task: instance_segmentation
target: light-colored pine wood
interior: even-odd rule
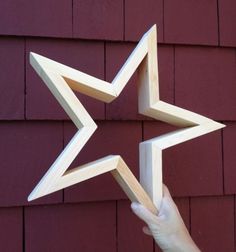
[[[32,200],[110,171],[114,177],[131,200],[140,202],[154,213],[156,213],[160,207],[162,196],[162,150],[219,129],[225,126],[203,116],[167,103],[160,100],[159,95],[159,86],[157,56],[157,39],[156,26],[154,25],[142,38],[136,47],[115,77],[111,83],[104,81],[35,53],[30,52],[30,63],[38,74],[42,79],[79,130],[78,131],[41,180],[29,196],[28,200]],[[76,168],[69,171],[67,169],[97,128],[97,126],[86,110],[75,95],[72,90],[77,91],[104,102],[109,103],[118,97],[133,74],[137,69],[138,75],[138,84],[139,112],[145,115],[183,128],[167,134],[140,143],[140,176],[141,186],[123,160],[119,155],[111,155]]]
[[[152,201],[146,192],[142,187],[128,167],[121,157],[120,157],[117,168],[111,171],[112,174],[116,180],[122,188],[131,201],[135,201],[140,203],[147,207],[152,213],[157,214],[158,212],[157,208]]]
[[[113,87],[107,82],[94,77],[82,72],[69,67],[47,58],[41,55],[34,53],[30,52],[30,62],[31,64],[42,79],[43,79],[42,72],[49,71],[63,77],[71,88],[72,89],[80,92],[105,102],[110,102],[116,98],[116,95]]]
[[[162,193],[162,151],[156,144],[155,146],[155,141],[150,141],[148,142],[142,142],[139,146],[140,158],[139,156],[140,162],[140,182],[145,190],[151,198],[156,207],[159,209],[161,205]]]

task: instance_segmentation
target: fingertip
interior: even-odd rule
[[[152,234],[152,233],[148,227],[146,226],[145,225],[142,229],[145,234],[151,236]]]
[[[164,183],[163,185],[163,197],[168,197],[172,198],[171,195],[171,194],[168,188]]]
[[[131,208],[135,214],[139,216],[143,211],[144,208],[143,205],[139,204],[141,203],[136,202],[132,202],[131,204]]]
[[[131,209],[135,212],[138,210],[139,206],[140,205],[136,202],[132,202],[131,205]]]
[[[141,219],[147,223],[147,224],[150,223],[154,223],[156,220],[157,216],[156,216],[152,213],[145,207],[143,205],[136,202],[135,202],[131,204],[131,207],[134,213],[135,214]]]
[[[142,212],[144,207],[139,203],[137,202],[132,202],[131,206],[131,210],[132,209],[134,213],[139,214],[141,213],[139,212]]]
[[[135,210],[136,209],[138,208],[140,204],[136,202],[132,202],[131,204],[131,208]]]

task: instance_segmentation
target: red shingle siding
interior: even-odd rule
[[[233,252],[234,250],[234,196],[225,196],[223,197],[192,198],[191,203],[191,231],[192,235],[196,242],[199,246],[202,251],[228,251]]]
[[[25,87],[24,78],[24,39],[20,38],[6,38],[2,37],[0,40],[0,94],[0,119],[5,120],[24,119],[24,105],[25,95],[24,91]],[[16,68],[15,66],[19,66]]]
[[[219,0],[219,21],[220,41],[220,45],[223,46],[230,46],[235,47],[236,45],[236,14],[235,16],[236,10],[236,2],[233,0]]]
[[[235,49],[208,47],[176,47],[175,52],[175,100],[177,105],[210,117],[210,118],[218,120],[236,120],[236,101],[235,97],[236,89],[236,56]]]
[[[17,1],[13,0],[7,0],[5,1],[1,1],[0,8],[0,14],[1,18],[0,27],[0,33],[4,35],[16,35],[20,36],[24,35],[31,36],[62,37],[72,37],[72,0],[61,0],[59,5],[57,0],[42,0],[40,1],[22,0]]]
[[[162,100],[193,111],[225,123],[227,127],[221,131],[215,132],[165,150],[163,156],[163,166],[164,180],[173,195],[187,226],[197,243],[203,251],[234,251],[235,227],[236,161],[235,157],[236,143],[236,43],[235,12],[236,4],[234,0],[182,0],[178,1],[170,0],[119,0],[115,1],[109,0],[97,1],[93,0],[47,1],[7,0],[0,3],[0,211],[0,251],[12,252],[25,251],[35,252],[40,251],[76,251],[91,252],[160,251],[150,237],[144,235],[141,229],[144,224],[133,215],[126,196],[110,174],[103,175],[29,203],[26,198],[72,137],[76,129],[73,124],[29,63],[29,51],[35,52],[110,82],[115,76],[145,31],[156,22],[158,30],[158,47],[160,94]],[[108,105],[81,94],[76,94],[85,107],[98,124],[98,128],[71,166],[71,168],[110,154],[120,154],[138,178],[139,166],[139,143],[143,140],[174,130],[174,127],[155,121],[138,114],[137,77],[135,73],[119,97]]]
[[[23,211],[21,207],[18,207],[14,208],[10,207],[8,208],[0,208],[0,251],[18,252],[22,252],[23,244],[23,221]]]
[[[228,194],[235,194],[236,192],[236,182],[235,184],[236,178],[236,157],[235,153],[236,147],[236,123],[234,122],[226,122],[227,128],[226,127],[223,131],[224,160],[224,177],[225,193]]]
[[[95,251],[100,252],[104,251],[104,247],[108,251],[115,252],[116,246],[116,205],[114,201],[109,202],[72,204],[60,205],[41,206],[27,207],[25,210],[25,245],[26,251],[33,251],[37,252],[48,251],[56,251],[60,252],[71,251],[81,251],[88,252]]]
[[[95,39],[118,40],[122,40],[124,35],[123,29],[124,25],[123,0],[117,0],[116,1],[110,0],[104,0],[100,1],[92,0],[74,0],[73,16],[73,36],[76,37],[90,39]]]
[[[218,45],[218,31],[217,8],[217,0],[210,0],[206,1],[202,0],[194,1],[196,0],[164,0],[164,41],[167,43],[195,44],[212,45]]]
[[[172,104],[174,103],[174,47],[172,46],[162,46],[162,45],[158,47],[158,61],[159,81],[159,89],[160,99]]]
[[[62,149],[63,139],[62,123],[58,122],[0,122],[0,147],[1,159],[0,192],[0,205],[4,206],[27,205],[27,196],[32,190],[48,168],[53,162]],[[61,191],[41,199],[32,202],[32,204],[41,204],[62,202],[62,195]]]

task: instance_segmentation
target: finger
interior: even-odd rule
[[[168,188],[164,183],[163,185],[163,201],[169,202],[170,204],[174,204],[175,206],[175,203],[172,197]]]
[[[157,222],[157,217],[153,214],[147,209],[142,205],[136,202],[133,202],[131,205],[131,207],[134,213],[141,219],[148,224],[152,224]]]
[[[163,185],[163,198],[162,200],[160,209],[159,214],[158,216],[172,212],[174,209],[175,213],[177,209],[178,211],[178,209],[169,191],[168,187],[164,184]]]
[[[168,188],[164,183],[163,185],[163,197],[172,198],[172,197]]]
[[[143,227],[143,232],[147,235],[152,236],[152,231],[151,233],[150,229],[146,226]]]

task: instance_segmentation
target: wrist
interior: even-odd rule
[[[200,252],[200,251],[192,239],[188,231],[187,230],[184,232],[182,232],[174,234],[170,237],[169,242],[169,246],[168,248],[163,250],[165,252]]]

